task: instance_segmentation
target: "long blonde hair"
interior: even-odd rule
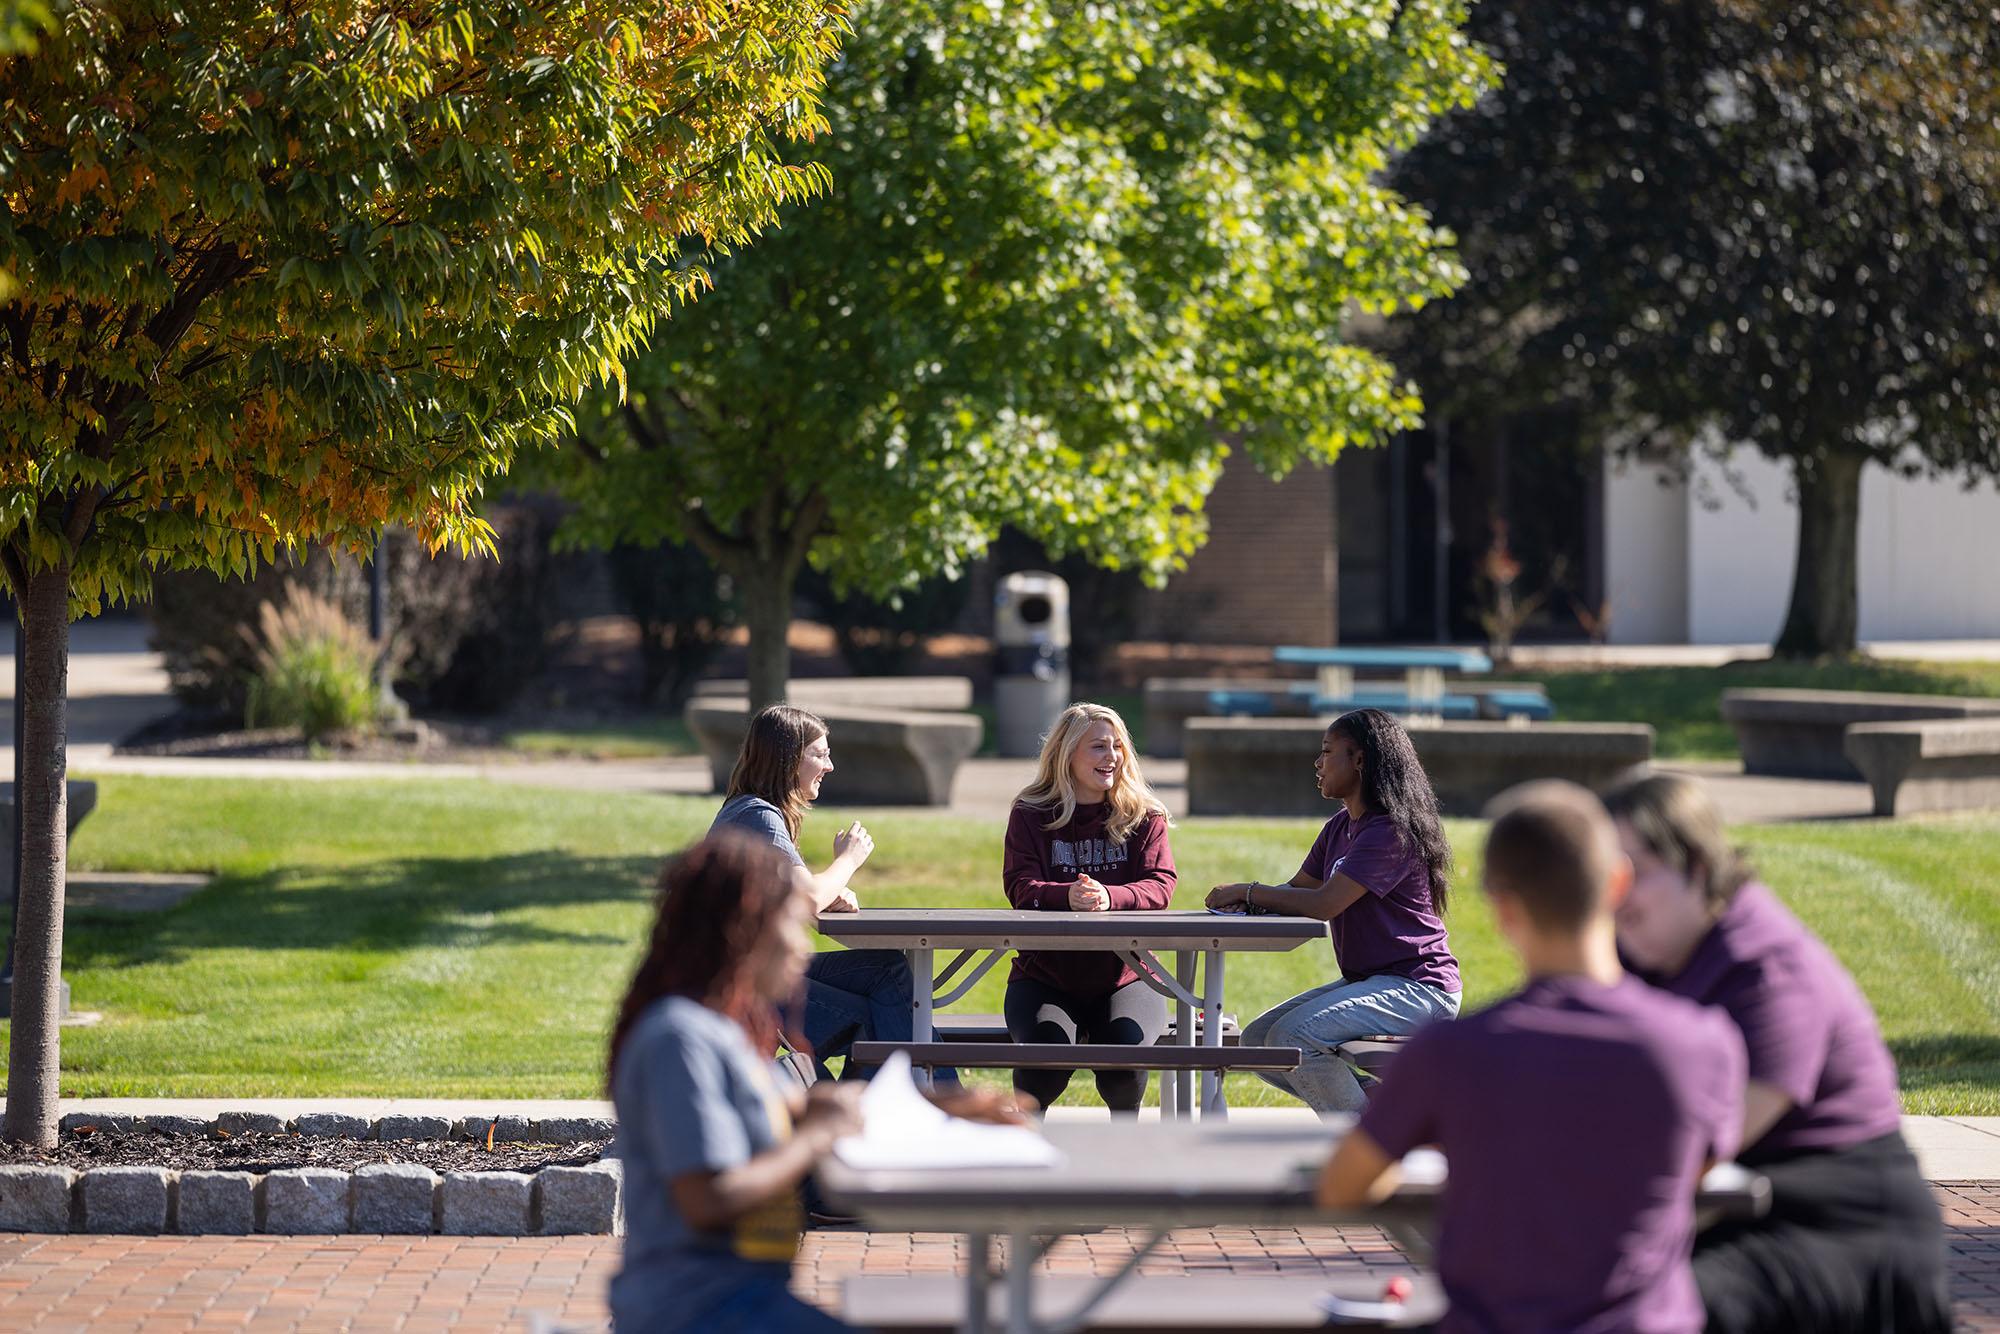
[[[1105,834],[1121,841],[1151,814],[1167,815],[1166,807],[1143,778],[1136,751],[1125,723],[1115,710],[1094,703],[1075,703],[1062,713],[1043,740],[1034,781],[1017,795],[1016,803],[1050,809],[1054,816],[1044,828],[1054,830],[1071,822],[1077,806],[1075,781],[1070,766],[1087,732],[1098,723],[1109,723],[1122,755],[1115,783],[1105,798],[1109,809]]]
[[[829,734],[825,723],[815,715],[791,705],[769,705],[751,719],[727,786],[726,800],[743,795],[757,796],[779,809],[794,843],[811,799],[798,788],[798,769],[807,748]]]

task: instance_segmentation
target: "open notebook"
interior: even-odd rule
[[[839,1140],[834,1147],[835,1156],[852,1168],[868,1170],[979,1168],[1051,1168],[1063,1165],[1063,1154],[1031,1128],[977,1123],[955,1118],[931,1103],[913,1081],[908,1055],[898,1051],[885,1062],[870,1081],[861,1104],[863,1127],[861,1133]]]

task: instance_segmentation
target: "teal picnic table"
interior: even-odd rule
[[[1398,712],[1432,716],[1473,715],[1477,703],[1466,696],[1451,696],[1445,691],[1444,673],[1483,674],[1492,671],[1492,660],[1480,650],[1443,647],[1324,647],[1281,646],[1273,651],[1275,662],[1316,667],[1315,710],[1325,713],[1357,707],[1386,707]],[[1356,689],[1356,672],[1365,669],[1403,672],[1405,685],[1401,697],[1379,689]]]

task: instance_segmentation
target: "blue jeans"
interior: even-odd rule
[[[1301,1100],[1323,1116],[1360,1110],[1366,1098],[1352,1068],[1334,1053],[1341,1042],[1374,1034],[1407,1034],[1432,1021],[1457,1017],[1461,995],[1388,973],[1363,979],[1338,981],[1294,997],[1256,1017],[1243,1028],[1240,1041],[1246,1046],[1296,1047],[1301,1053],[1301,1064],[1292,1072],[1258,1072],[1258,1077]]]
[[[855,1041],[910,1041],[913,1037],[913,979],[906,955],[894,950],[860,949],[816,953],[808,965],[802,1026],[805,1038],[811,1045],[819,1078],[832,1079],[826,1060],[846,1053]],[[872,1069],[858,1067],[850,1059],[844,1067],[843,1077],[865,1077]],[[957,1081],[956,1072],[941,1068],[934,1073],[937,1083]]]

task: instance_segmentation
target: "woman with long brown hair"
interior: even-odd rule
[[[1697,1236],[1693,1263],[1711,1334],[1872,1334],[1880,1329],[1941,1334],[1952,1327],[1942,1216],[1901,1133],[1897,1072],[1869,1003],[1843,965],[1758,879],[1730,845],[1720,811],[1699,783],[1682,775],[1654,774],[1622,782],[1604,798],[1635,876],[1616,918],[1620,951],[1640,977],[1669,992],[1726,1013],[1741,1031],[1748,1051],[1748,1085],[1738,1161],[1759,1170],[1770,1182],[1770,1210],[1760,1218],[1722,1224]]]
[[[609,1287],[615,1327],[624,1330],[813,1334],[850,1328],[790,1295],[787,1286],[803,1223],[797,1188],[838,1137],[858,1130],[858,1086],[823,1083],[787,1096],[772,1075],[778,1007],[794,994],[811,953],[807,925],[813,904],[804,879],[777,851],[744,835],[728,833],[695,844],[665,868],[650,943],[621,1007],[610,1043],[609,1080],[618,1118],[627,1223],[623,1266]]]
[[[858,1084],[821,1082],[804,1091],[772,1077],[779,1007],[795,994],[812,953],[807,928],[813,908],[807,878],[766,842],[727,830],[692,846],[664,868],[651,937],[614,1023],[608,1065],[625,1186],[626,1235],[622,1268],[610,1284],[615,1327],[669,1334],[823,1334],[850,1328],[790,1295],[787,1286],[803,1223],[798,1188],[838,1138],[860,1129]],[[955,1090],[933,1097],[947,1112],[970,1119],[1020,1124],[1022,1111],[990,1090]]]
[[[835,857],[826,869],[813,874],[796,846],[801,825],[826,776],[834,772],[827,725],[813,713],[788,705],[773,705],[752,717],[711,833],[734,827],[765,841],[807,875],[815,913],[857,911],[859,904],[849,882],[873,850],[873,840],[860,822],[852,822],[834,837]],[[910,1041],[913,1036],[913,978],[905,955],[895,950],[839,950],[813,954],[806,968],[802,1030],[821,1079],[833,1078],[826,1061],[846,1053],[856,1041]],[[957,1083],[956,1071],[939,1069],[935,1081],[948,1085]],[[867,1074],[850,1061],[843,1063],[842,1078]]]

